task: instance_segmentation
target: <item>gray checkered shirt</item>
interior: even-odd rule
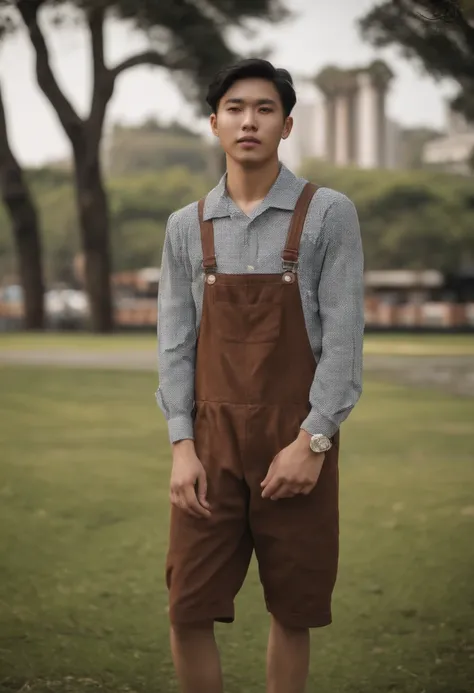
[[[361,395],[364,315],[363,254],[358,217],[353,203],[341,193],[321,187],[310,204],[301,240],[298,274],[303,308],[309,339],[318,365],[310,392],[311,411],[301,426],[311,434],[322,433],[331,437],[347,417]],[[160,383],[155,397],[166,418],[171,442],[193,437],[194,382],[197,335],[201,317],[204,284],[203,280],[202,253],[197,207],[195,202],[169,216],[164,244],[158,302],[158,355]],[[282,165],[279,176],[264,200],[247,217],[226,194],[225,175],[207,197],[204,209],[204,219],[213,219],[218,270],[222,273],[281,273],[281,257],[295,204],[306,182]]]

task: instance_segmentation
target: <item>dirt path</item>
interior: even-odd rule
[[[379,374],[388,380],[412,385],[433,387],[455,394],[474,397],[474,356],[406,356],[384,355],[367,355],[364,360],[366,373]],[[156,349],[144,350],[123,350],[115,352],[83,351],[68,349],[35,350],[35,349],[18,351],[12,350],[0,350],[0,364],[6,364],[111,369],[144,370],[155,370],[157,365]]]
[[[156,370],[157,362],[156,350],[140,350],[100,351],[53,348],[47,351],[42,349],[0,350],[0,364],[9,364],[73,367],[84,368],[101,368],[143,370]]]
[[[427,387],[434,387],[458,395],[474,397],[474,356],[421,356],[367,355],[364,359],[365,371],[379,374],[390,380],[395,380],[403,384]]]

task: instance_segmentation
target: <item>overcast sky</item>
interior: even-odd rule
[[[361,40],[355,20],[374,4],[373,0],[287,0],[286,4],[298,15],[291,22],[277,28],[264,27],[258,35],[259,42],[273,49],[272,61],[276,64],[300,75],[313,75],[329,63],[347,67],[362,64],[376,57],[382,57],[389,63],[396,75],[388,100],[388,114],[406,126],[424,124],[442,128],[445,120],[445,99],[453,90],[449,84],[438,84],[423,74],[417,66],[404,60],[397,51],[391,50],[378,54]],[[12,147],[22,163],[34,165],[69,155],[69,147],[54,113],[35,83],[33,54],[26,36],[19,34],[4,41],[0,54],[0,78],[3,90]],[[158,68],[139,67],[124,73],[119,79],[108,113],[108,124],[115,121],[136,123],[151,115],[166,120],[176,118],[184,122],[194,117],[170,78]],[[67,31],[50,30],[46,32],[54,69],[61,85],[81,114],[86,114],[90,91],[87,37],[84,31],[68,29]],[[107,30],[107,57],[110,65],[144,47],[144,38],[121,25],[108,25]],[[239,35],[231,34],[234,48],[249,47]]]

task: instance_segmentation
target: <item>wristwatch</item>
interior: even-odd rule
[[[326,436],[322,434],[316,434],[311,436],[310,443],[310,448],[312,452],[317,453],[327,452],[332,446],[331,440]]]

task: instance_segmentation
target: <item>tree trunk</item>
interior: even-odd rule
[[[107,199],[103,183],[98,150],[95,157],[82,158],[81,153],[75,153],[76,189],[82,246],[85,263],[85,284],[91,311],[91,329],[96,332],[110,332],[113,328],[113,311],[110,280],[111,264],[109,242],[109,219]]]
[[[44,328],[44,285],[42,269],[42,253],[38,218],[33,200],[23,175],[22,169],[10,149],[2,96],[0,90],[0,182],[2,198],[11,220],[15,242],[20,280],[23,290],[24,318],[24,328],[31,330],[40,330]]]
[[[45,0],[17,0],[17,8],[27,28],[36,56],[36,72],[38,84],[56,112],[65,132],[71,143],[74,154],[77,202],[79,215],[82,245],[85,262],[85,281],[91,312],[91,326],[94,331],[109,332],[113,327],[113,311],[110,281],[111,265],[109,243],[109,224],[107,200],[104,188],[100,163],[100,145],[104,120],[107,106],[112,96],[117,76],[126,70],[142,64],[153,64],[162,66],[166,64],[165,56],[155,51],[146,51],[126,59],[111,69],[106,66],[104,52],[104,24],[108,2],[86,3],[85,14],[90,31],[93,75],[92,101],[89,115],[85,120],[79,116],[61,89],[51,68],[47,44],[38,21],[38,13]]]

